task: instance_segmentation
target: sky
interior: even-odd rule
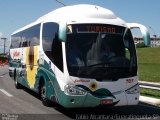
[[[160,37],[160,14],[159,16],[160,8],[160,0],[58,0],[60,1],[67,5],[84,4],[91,4],[98,5],[105,8],[112,10],[117,16],[121,18],[127,22],[133,22],[140,23],[144,25],[149,29],[151,36],[155,34]],[[9,38],[8,39],[7,43],[9,43],[11,33],[20,28],[34,21],[40,17],[48,13],[49,12],[61,7],[63,7],[64,6],[55,1],[57,0],[0,0],[0,38],[3,37]],[[1,39],[0,44],[0,51],[4,49],[1,46],[3,43]]]

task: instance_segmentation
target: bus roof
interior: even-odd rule
[[[72,22],[76,23],[76,20],[79,24],[80,22],[85,23],[97,23],[112,24],[121,26],[125,26],[126,28],[126,22],[118,17],[110,10],[99,6],[87,4],[78,4],[80,5],[65,6],[52,11],[49,13],[41,17],[34,22],[14,32],[13,34],[28,28],[33,25],[36,24],[43,22],[49,22],[54,21],[52,22],[57,22],[57,23],[61,21]]]

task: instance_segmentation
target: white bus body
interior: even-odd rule
[[[36,21],[14,32],[11,37],[10,58],[9,57],[10,67],[10,75],[15,80],[15,84],[17,88],[21,85],[25,86],[41,95],[42,102],[46,105],[48,105],[50,100],[56,102],[68,108],[77,107],[93,107],[101,105],[115,106],[132,105],[138,104],[140,96],[137,72],[137,59],[135,47],[132,35],[129,27],[126,22],[115,15],[112,11],[98,6],[93,5],[81,4],[83,5],[66,6],[53,11],[43,16]],[[77,53],[71,53],[72,56],[70,61],[69,51],[77,52],[73,48],[77,48],[81,52],[81,56]],[[100,57],[104,51],[106,54],[102,61]],[[115,54],[110,56],[106,52]],[[100,50],[102,49],[111,48],[108,50]],[[73,56],[77,54],[77,57]]]

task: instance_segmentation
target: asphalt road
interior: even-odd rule
[[[100,119],[98,120],[104,119],[108,120],[109,119],[144,119],[158,119],[156,120],[160,119],[160,108],[147,104],[141,103],[140,101],[139,105],[133,106],[118,107],[112,108],[96,108],[70,109],[66,109],[56,104],[54,104],[50,107],[43,106],[37,94],[25,88],[24,88],[17,90],[14,85],[14,81],[9,77],[8,72],[8,67],[6,66],[4,67],[0,67],[0,120],[52,120],[61,120],[80,119],[84,119],[82,120],[91,119],[95,119],[93,120]]]

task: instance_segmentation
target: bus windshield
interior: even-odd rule
[[[132,35],[129,29],[120,26],[106,25],[97,25],[93,24],[95,25],[75,25],[69,26],[69,29],[67,34],[66,51],[66,55],[68,71],[71,76],[81,77],[86,78],[93,78],[97,80],[98,81],[106,81],[108,80],[115,81],[121,78],[133,77],[133,76],[137,75],[137,61],[135,47]]]

